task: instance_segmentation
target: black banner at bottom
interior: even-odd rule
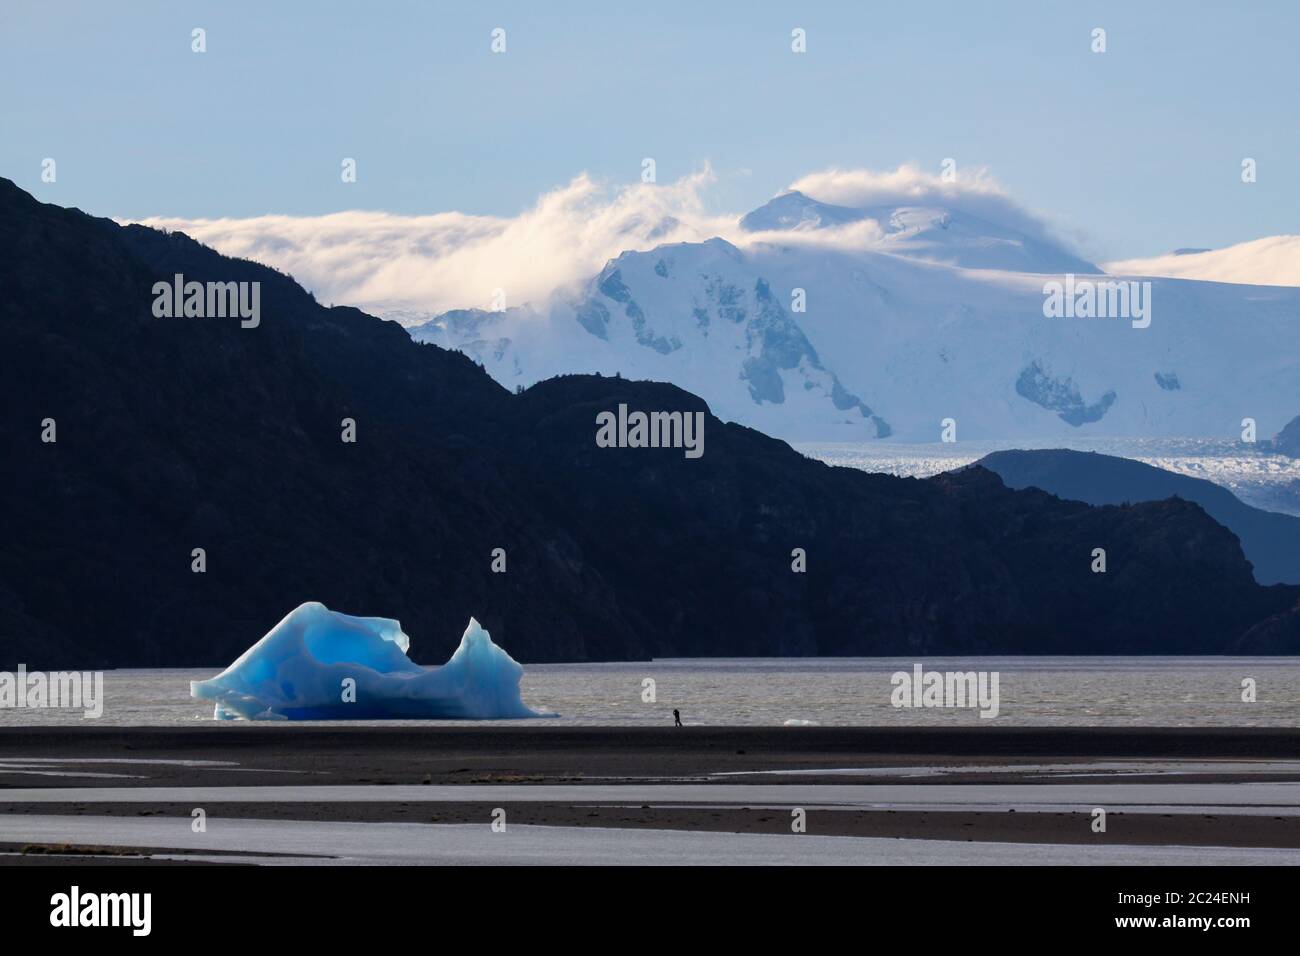
[[[526,939],[528,922],[535,917],[538,939],[605,931],[611,944],[627,933],[679,931],[738,940],[767,934],[784,922],[794,931],[832,929],[870,934],[873,942],[924,938],[937,945],[945,933],[992,940],[1027,931],[1043,941],[1120,937],[1186,939],[1194,935],[1224,943],[1261,933],[1270,938],[1295,925],[1294,872],[1286,868],[866,868],[856,869],[504,868],[36,866],[0,867],[0,916],[10,942],[36,935],[78,933],[83,940],[197,942],[196,932],[248,934],[260,943],[322,941],[333,945],[382,939],[405,926],[431,932],[450,917],[449,928],[488,917],[480,929],[492,933],[506,928]]]

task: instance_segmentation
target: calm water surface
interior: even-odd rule
[[[1300,727],[1300,658],[1046,657],[906,658],[660,660],[635,663],[526,665],[521,693],[529,706],[561,715],[550,720],[557,724],[646,726],[671,724],[673,707],[680,709],[687,725],[776,725],[801,721],[840,726],[1042,725],[1263,726]],[[95,723],[110,725],[179,725],[211,719],[211,706],[189,697],[189,681],[213,676],[220,668],[117,671],[105,672],[105,712]],[[890,675],[920,662],[929,671],[997,671],[1000,676],[1000,715],[992,720],[979,718],[975,710],[893,708]],[[77,711],[0,710],[0,725],[91,723]],[[1258,701],[1249,704],[1241,700],[1243,678],[1255,679]],[[655,703],[643,702],[643,681],[654,680]]]

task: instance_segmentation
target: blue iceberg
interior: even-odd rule
[[[298,606],[217,677],[190,683],[193,698],[215,701],[214,719],[338,720],[343,719],[497,719],[547,716],[524,706],[518,689],[524,669],[471,618],[457,650],[443,667],[427,670],[406,657],[410,641],[397,620],[373,617],[357,617],[334,612],[315,601]]]

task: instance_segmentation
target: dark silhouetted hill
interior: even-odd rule
[[[642,410],[705,410],[701,400],[670,385],[586,376],[553,379],[513,396],[462,355],[413,342],[402,328],[349,308],[324,308],[290,278],[254,263],[226,258],[184,236],[131,227],[39,202],[0,179],[0,427],[3,534],[0,538],[0,666],[24,662],[30,667],[226,664],[301,601],[318,600],[342,612],[400,618],[420,662],[442,662],[473,614],[521,661],[623,659],[675,655],[726,655],[1219,652],[1259,624],[1283,630],[1300,590],[1257,586],[1236,538],[1189,501],[1095,508],[1033,490],[1013,491],[983,468],[921,482],[828,467],[752,430],[707,418],[704,457],[688,461],[680,449],[597,448],[595,415],[623,403]],[[152,286],[178,273],[188,280],[261,282],[261,325],[245,330],[236,319],[154,318]],[[1109,573],[1090,573],[1091,551],[1107,548]],[[343,418],[356,420],[356,444],[340,441]],[[207,572],[191,572],[193,548],[206,549]],[[807,573],[790,570],[795,547],[807,550]],[[506,551],[507,573],[491,572],[493,548]],[[40,441],[44,419],[56,420],[57,443]]]
[[[1296,416],[1269,442],[1265,443],[1267,449],[1294,458],[1300,458],[1300,416]]]
[[[1260,584],[1300,583],[1300,518],[1261,510],[1244,504],[1228,490],[1210,481],[1177,474],[1134,460],[1095,453],[1059,449],[993,452],[978,463],[999,475],[1012,488],[1037,487],[1060,497],[1100,505],[1163,500],[1176,497],[1199,504],[1210,516],[1236,534]]]

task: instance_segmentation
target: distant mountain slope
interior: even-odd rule
[[[41,203],[0,179],[0,353],[13,358],[0,380],[0,519],[0,668],[225,664],[301,601],[318,600],[342,612],[397,617],[411,636],[416,660],[444,661],[472,614],[519,660],[606,660],[689,655],[1219,652],[1265,626],[1270,640],[1286,641],[1300,588],[1262,588],[1253,581],[1237,539],[1193,504],[1177,500],[1099,509],[1032,491],[1013,491],[983,468],[922,482],[827,467],[762,434],[709,417],[704,400],[671,385],[594,376],[559,377],[512,395],[463,355],[415,342],[399,327],[348,308],[323,308],[289,277],[253,263],[223,257],[180,234],[130,227]],[[230,318],[155,318],[152,287],[179,273],[189,282],[260,282],[261,324],[248,330]],[[680,448],[599,447],[595,417],[622,404],[636,410],[705,414],[703,457],[690,460]],[[604,296],[625,327],[636,327],[611,273]],[[1090,573],[1090,551],[1108,547],[1109,573]],[[344,418],[356,423],[356,443],[340,441]],[[649,317],[641,330],[652,342],[665,333]],[[192,571],[194,548],[206,551],[206,572]],[[795,548],[806,551],[807,571],[791,570]],[[42,442],[46,419],[57,422],[57,442]],[[496,548],[505,552],[506,573],[491,570]]]
[[[869,220],[879,225],[882,251],[962,268],[1050,274],[1096,274],[1103,270],[1052,242],[987,220],[955,207],[927,205],[870,206],[858,208],[824,204],[796,190],[781,195],[741,218],[741,227],[747,231],[804,230],[829,228]]]
[[[1286,425],[1266,446],[1271,451],[1293,458],[1300,458],[1300,415],[1298,415],[1289,421]]]
[[[1255,418],[1261,434],[1274,433],[1295,414],[1300,388],[1300,291],[1166,279],[1151,280],[1149,327],[1135,329],[1130,318],[1045,318],[1044,287],[1054,276],[957,268],[887,251],[888,241],[866,251],[797,241],[793,232],[789,242],[764,242],[742,249],[719,238],[622,254],[584,284],[544,302],[501,312],[461,311],[434,318],[410,330],[417,340],[464,350],[511,390],[558,374],[594,372],[669,381],[704,397],[718,416],[794,441],[937,440],[943,419],[954,418],[959,439],[1238,435],[1243,417]]]
[[[665,380],[708,397],[712,409],[724,419],[757,425],[780,434],[797,433],[812,422],[846,438],[870,439],[890,435],[890,423],[834,374],[800,325],[787,292],[777,292],[739,249],[719,238],[700,243],[668,245],[650,254],[626,253],[612,261],[578,293],[554,298],[547,313],[525,308],[496,312],[469,310],[451,312],[409,330],[414,339],[469,353],[505,385],[528,384],[557,374],[588,372]]]
[[[999,475],[1010,488],[1038,488],[1063,498],[1101,505],[1164,500],[1176,497],[1199,504],[1210,516],[1236,534],[1260,584],[1300,583],[1300,518],[1256,509],[1243,503],[1226,489],[1206,480],[1181,475],[1125,458],[1067,450],[998,451],[984,457],[978,464]]]
[[[1126,274],[1174,277],[1261,286],[1300,286],[1300,235],[1278,235],[1244,242],[1220,249],[1182,249],[1160,256],[1111,262],[1106,264],[1107,271]]]
[[[788,191],[743,216],[739,223],[744,230],[753,232],[762,231],[832,227],[860,221],[869,218],[867,211],[863,209],[831,204],[818,201],[798,191]]]

